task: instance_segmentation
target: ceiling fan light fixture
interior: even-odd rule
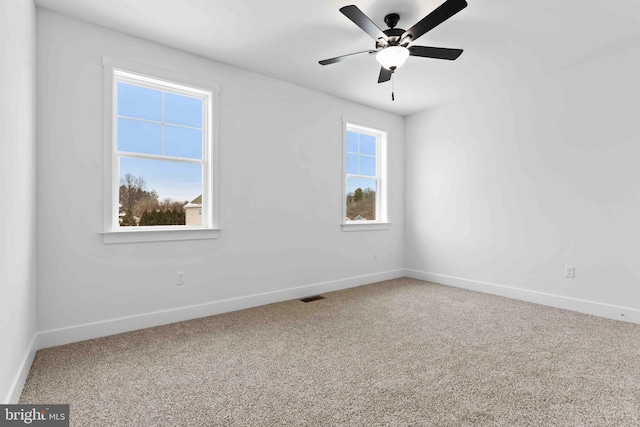
[[[385,68],[389,70],[393,71],[401,67],[409,56],[411,54],[407,48],[400,46],[390,46],[383,49],[376,54],[376,58],[379,63]]]

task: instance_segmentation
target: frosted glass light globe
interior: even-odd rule
[[[379,51],[376,56],[377,61],[385,68],[392,71],[402,66],[410,54],[409,50],[407,48],[400,46],[390,46]]]

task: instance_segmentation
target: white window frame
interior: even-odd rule
[[[219,224],[219,155],[219,86],[155,67],[107,57],[103,57],[104,78],[104,212],[102,236],[105,243],[125,243],[219,238]],[[119,159],[122,155],[117,149],[117,82],[124,82],[190,96],[197,96],[203,99],[203,128],[204,142],[202,163],[203,167],[203,226],[154,226],[122,227],[119,223]],[[151,155],[126,153],[126,157],[151,158],[162,159],[167,157]],[[175,158],[176,161],[194,162],[192,160]]]
[[[342,129],[343,143],[342,151],[343,159],[342,190],[342,210],[341,223],[343,231],[361,231],[388,230],[391,224],[388,217],[387,192],[387,149],[388,131],[366,124],[365,121],[343,117]],[[373,136],[376,138],[376,179],[377,183],[376,198],[376,220],[346,221],[347,213],[346,195],[347,193],[347,178],[350,177],[371,179],[371,176],[358,176],[347,173],[347,131],[352,131]]]

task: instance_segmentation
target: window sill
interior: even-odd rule
[[[104,244],[134,243],[145,242],[172,241],[187,240],[192,240],[215,239],[219,237],[220,229],[190,228],[182,228],[178,229],[130,230],[107,231],[102,233]]]
[[[366,231],[387,230],[391,228],[391,223],[387,222],[357,222],[355,221],[351,222],[342,224],[342,232],[361,231]]]

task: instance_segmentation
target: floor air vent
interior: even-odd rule
[[[315,301],[325,299],[325,297],[318,295],[314,296],[308,297],[300,299],[298,300],[306,303]]]

